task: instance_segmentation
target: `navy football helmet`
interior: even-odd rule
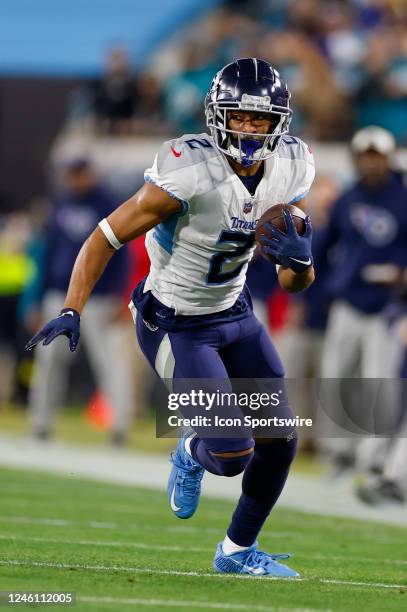
[[[292,111],[289,106],[289,102],[291,95],[286,84],[277,70],[264,60],[253,58],[241,58],[227,65],[215,75],[205,101],[205,109],[206,123],[210,130],[216,146],[223,153],[233,158],[245,167],[268,158],[276,152],[282,135],[287,133],[291,119]],[[272,125],[270,132],[266,135],[258,133],[250,134],[229,129],[228,124],[228,112],[235,109],[247,112],[251,111],[271,115]]]

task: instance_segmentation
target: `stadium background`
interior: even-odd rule
[[[138,189],[160,143],[178,134],[204,131],[203,100],[214,72],[235,57],[260,56],[278,67],[290,86],[294,116],[290,131],[312,145],[318,176],[309,199],[312,212],[326,224],[331,204],[355,177],[349,143],[356,130],[372,124],[384,127],[394,135],[398,148],[392,162],[401,176],[407,171],[407,9],[404,0],[241,0],[219,1],[171,0],[142,2],[127,0],[72,0],[67,6],[47,0],[31,3],[26,0],[3,0],[0,9],[0,421],[1,465],[52,471],[158,488],[164,486],[167,471],[164,455],[173,444],[171,440],[155,440],[153,412],[156,391],[153,379],[136,348],[131,319],[126,308],[130,289],[149,268],[141,239],[129,246],[129,272],[116,325],[121,329],[121,349],[132,365],[133,423],[126,433],[125,450],[112,449],[110,433],[115,409],[99,394],[87,355],[82,350],[70,369],[69,390],[52,439],[48,442],[32,440],[27,408],[34,358],[23,351],[24,344],[41,322],[41,244],[47,239],[48,223],[64,171],[73,160],[89,159],[102,182],[108,186],[118,204]],[[394,503],[377,507],[365,506],[354,494],[355,473],[327,463],[323,448],[305,441],[283,504],[296,510],[342,515],[406,526],[405,506]],[[263,266],[252,273],[252,283],[268,287],[258,295],[258,307],[284,356],[293,354],[293,343],[303,343],[309,330],[300,323],[299,305],[276,288]],[[207,493],[219,497],[235,494],[236,488],[210,482]],[[319,376],[318,355],[312,368],[293,375]],[[24,484],[30,473],[21,471],[18,476]],[[319,328],[319,347],[325,330]],[[406,474],[401,487],[407,487]]]

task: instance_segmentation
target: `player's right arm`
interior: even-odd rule
[[[74,265],[64,305],[60,315],[45,325],[27,344],[26,348],[30,350],[41,341],[48,345],[58,335],[67,335],[70,339],[70,349],[75,351],[79,338],[79,327],[80,315],[95,285],[99,279],[117,248],[143,234],[169,217],[183,209],[181,203],[162,189],[151,183],[145,183],[143,187],[131,198],[125,202],[108,216],[103,232],[98,225],[82,246]]]
[[[89,296],[115,251],[115,239],[118,247],[138,237],[166,219],[172,214],[181,211],[181,203],[160,188],[150,183],[145,183],[143,187],[132,197],[110,214],[107,220],[112,233],[111,242],[99,226],[92,233],[81,248],[74,266],[65,302],[64,308],[71,308],[81,313]]]

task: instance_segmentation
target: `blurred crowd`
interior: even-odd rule
[[[101,79],[84,85],[74,91],[70,100],[68,118],[70,127],[86,125],[96,133],[143,134],[195,133],[204,130],[201,106],[213,75],[220,67],[238,57],[251,56],[262,57],[278,67],[291,87],[295,112],[292,130],[308,139],[345,141],[356,128],[372,124],[381,126],[391,131],[399,143],[405,142],[407,135],[407,4],[402,0],[232,0],[180,33],[163,46],[147,67],[137,65],[123,48],[111,48],[106,57],[105,73]]]
[[[44,440],[53,435],[56,415],[61,406],[89,400],[89,393],[95,389],[105,401],[112,444],[123,445],[134,416],[134,408],[144,393],[143,375],[145,370],[142,363],[132,367],[137,355],[132,343],[134,332],[127,306],[133,287],[148,273],[149,263],[142,237],[124,248],[112,261],[95,287],[82,319],[82,345],[86,351],[87,361],[80,354],[80,367],[74,375],[74,384],[70,386],[70,373],[74,355],[67,350],[65,339],[58,338],[48,348],[40,347],[35,354],[35,369],[33,355],[24,350],[27,340],[62,307],[74,263],[81,246],[101,218],[109,215],[119,204],[119,199],[108,187],[89,159],[74,158],[53,172],[48,198],[32,200],[27,209],[0,215],[0,406],[12,402],[22,406],[28,405],[32,432],[39,439]],[[104,348],[99,344],[103,334]],[[91,384],[86,384],[88,376],[92,378]]]

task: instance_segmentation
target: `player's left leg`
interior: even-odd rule
[[[244,472],[242,483],[242,493],[223,542],[219,544],[215,557],[214,564],[215,569],[220,572],[245,573],[259,575],[269,575],[281,577],[295,577],[299,574],[278,561],[287,556],[271,555],[257,550],[256,539],[263,525],[283,490],[296,450],[297,440],[294,430],[289,435],[281,438],[264,438],[256,441],[253,455]],[[253,316],[241,322],[242,332],[238,341],[228,346],[220,353],[231,378],[282,378],[284,373],[280,359],[266,331]],[[286,417],[292,416],[291,409],[287,406],[284,413]]]
[[[176,452],[171,456],[174,466],[169,479],[168,492],[172,509],[178,518],[189,518],[195,511],[198,503],[199,493],[194,494],[198,489],[198,474],[194,474],[194,467],[198,466],[216,475],[231,477],[243,472],[251,458],[254,444],[250,427],[242,427],[231,439],[209,438],[207,429],[196,426],[193,434],[180,439]],[[232,390],[226,369],[219,353],[223,329],[231,326],[226,324],[173,333],[169,333],[169,339],[174,360],[173,385],[173,392],[188,392],[195,386],[195,380],[199,379],[199,388],[203,387],[208,393],[220,388],[224,393]],[[186,417],[196,416],[197,408],[190,407],[192,412],[186,414],[181,410]],[[180,501],[174,505],[180,506],[177,511],[172,502],[174,498]]]
[[[189,380],[201,379],[220,381],[225,385],[229,385],[227,372],[218,351],[220,347],[220,333],[216,327],[169,333],[147,323],[138,314],[136,324],[138,339],[143,352],[154,369],[167,384],[171,384],[174,391],[188,391]],[[199,501],[201,482],[205,469],[217,475],[232,476],[242,472],[251,458],[254,442],[251,436],[251,429],[247,428],[246,437],[227,439],[209,439],[200,436],[200,429],[196,428],[197,435],[181,437],[171,459],[173,464],[168,483],[167,491],[171,508],[178,518],[190,518],[196,511]]]

